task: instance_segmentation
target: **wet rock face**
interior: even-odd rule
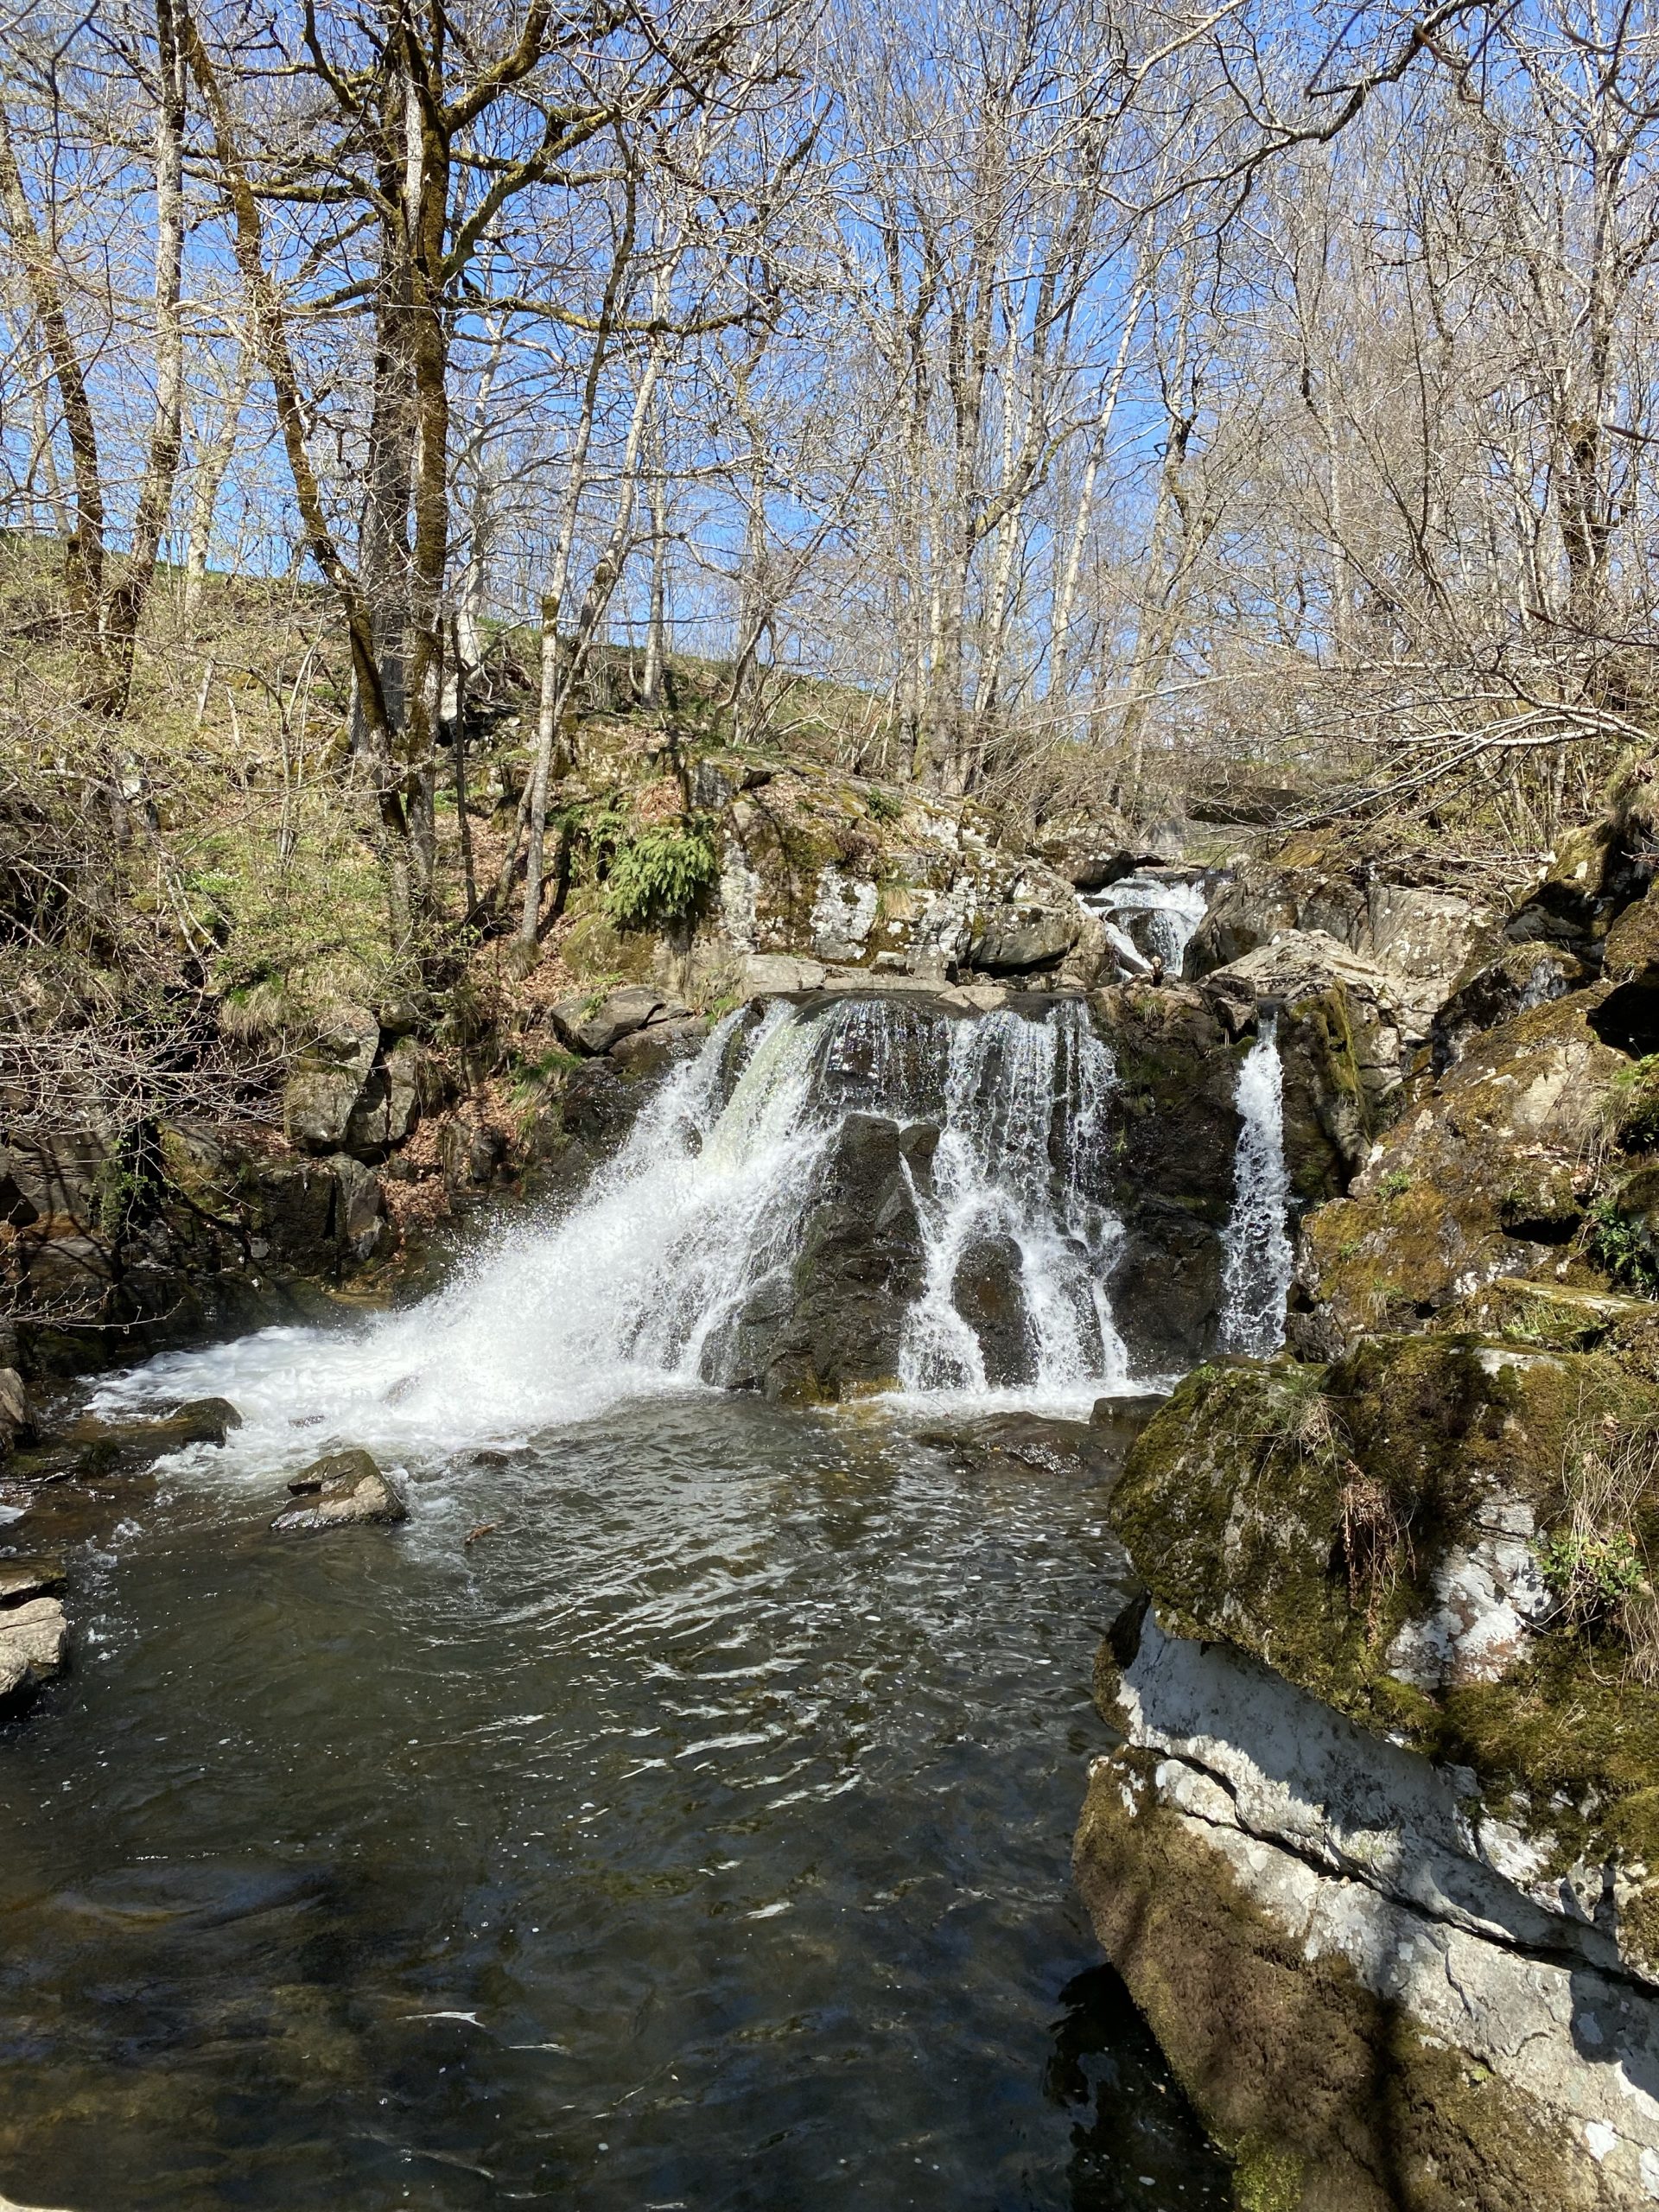
[[[1222,1234],[1234,1199],[1234,1160],[1240,1123],[1234,1098],[1243,1046],[1233,1047],[1212,1008],[1191,989],[1122,986],[1094,994],[1090,1001],[1098,1031],[1111,1046],[1118,1079],[1110,1103],[1109,1200],[1123,1225],[1123,1240],[1109,1281],[1114,1319],[1135,1371],[1155,1373],[1184,1367],[1213,1347],[1219,1312]]]
[[[1035,1356],[1026,1320],[1020,1255],[1016,1243],[1006,1235],[974,1237],[962,1254],[951,1287],[952,1302],[979,1341],[988,1382],[993,1388],[1019,1387],[1035,1379]]]
[[[704,1367],[709,1379],[787,1402],[834,1399],[895,1382],[906,1315],[923,1285],[923,1241],[906,1155],[918,1151],[916,1135],[879,1116],[851,1114],[842,1125],[817,1169],[813,1198],[800,1225],[798,1245],[758,1284],[733,1328],[709,1347]]]

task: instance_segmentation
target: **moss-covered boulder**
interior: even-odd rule
[[[1659,1393],[1610,1352],[1549,1352],[1440,1333],[1365,1340],[1332,1368],[1243,1364],[1198,1370],[1135,1445],[1113,1502],[1113,1519],[1170,1630],[1227,1641],[1358,1725],[1474,1774],[1484,1818],[1516,1838],[1511,1868],[1523,1890],[1556,1910],[1581,1912],[1589,1896],[1634,1968],[1659,1979],[1659,1643],[1643,1560],[1659,1557]]]
[[[1109,1510],[1149,1596],[1119,1617],[1101,1653],[1096,1692],[1119,1745],[1094,1764],[1075,1853],[1078,1882],[1098,1933],[1217,2140],[1235,2159],[1237,2205],[1294,2212],[1530,2212],[1537,2204],[1631,2212],[1659,2190],[1659,1641],[1642,1560],[1659,1537],[1659,1394],[1612,1347],[1632,1301],[1605,1298],[1553,1312],[1544,1325],[1602,1338],[1600,1350],[1551,1350],[1445,1332],[1366,1340],[1332,1367],[1235,1362],[1198,1370],[1155,1415],[1131,1451]]]
[[[1420,1326],[1493,1278],[1570,1270],[1573,1246],[1594,1193],[1594,1156],[1611,1086],[1629,1061],[1598,1035],[1593,1020],[1607,993],[1605,985],[1529,1009],[1481,1037],[1429,1088],[1419,1090],[1377,1146],[1346,1199],[1317,1211],[1303,1226],[1293,1339],[1309,1351],[1328,1351],[1368,1329]]]

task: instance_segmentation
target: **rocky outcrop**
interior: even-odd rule
[[[382,1185],[375,1172],[348,1153],[325,1158],[280,1150],[257,1132],[229,1131],[203,1122],[164,1122],[112,1141],[86,1131],[6,1132],[0,1144],[0,1196],[10,1194],[9,1217],[0,1224],[0,1280],[16,1319],[25,1325],[35,1363],[78,1369],[137,1346],[248,1323],[281,1310],[289,1288],[307,1279],[332,1282],[382,1253],[390,1243]]]
[[[786,960],[828,969],[910,975],[943,984],[956,971],[1015,976],[1052,976],[1077,945],[1085,919],[1069,874],[1000,844],[972,804],[918,791],[878,788],[798,762],[759,770],[741,757],[707,753],[694,764],[691,785],[718,850],[718,877],[701,912],[670,931],[620,930],[605,916],[601,886],[577,886],[569,894],[563,957],[578,977],[638,982],[697,1006],[743,989],[801,987],[741,981],[747,963]]]
[[[1200,1369],[1144,1431],[1114,1495],[1111,1516],[1150,1592],[1149,1609],[1124,1617],[1101,1656],[1101,1700],[1126,1742],[1095,1768],[1077,1845],[1078,1875],[1103,1938],[1217,2137],[1287,2204],[1520,2212],[1521,2206],[1637,2207],[1659,2196],[1659,1705],[1638,1650],[1640,1618],[1571,1597],[1590,1513],[1606,1540],[1645,1544],[1659,1533],[1659,1482],[1650,1443],[1659,1397],[1609,1352],[1548,1352],[1444,1334],[1366,1340],[1338,1365]],[[1203,1988],[1228,1990],[1223,2018],[1193,2001]]]
[[[1241,1034],[1269,1011],[1278,1018],[1281,1055],[1286,1059],[1290,1118],[1296,1122],[1311,1110],[1341,1163],[1340,1173],[1311,1186],[1304,1178],[1298,1185],[1304,1196],[1332,1196],[1363,1164],[1375,1133],[1385,1126],[1398,1097],[1409,1059],[1411,1025],[1389,974],[1320,931],[1289,931],[1205,976],[1200,988],[1231,1035]]]
[[[1471,963],[1478,947],[1495,941],[1503,919],[1501,904],[1488,887],[1458,879],[1444,861],[1346,854],[1331,840],[1306,836],[1291,840],[1271,856],[1247,861],[1217,896],[1188,948],[1187,974],[1197,976],[1232,964],[1287,931],[1325,935],[1382,972],[1413,1042],[1426,1038],[1433,1014]]]
[[[319,1459],[288,1484],[289,1493],[297,1503],[272,1521],[272,1530],[283,1533],[313,1533],[361,1525],[396,1525],[408,1519],[408,1508],[401,1493],[367,1452],[359,1449],[341,1452]]]
[[[1570,2212],[1646,2207],[1659,2190],[1659,2026],[1652,1995],[1620,1973],[1592,1929],[1553,1919],[1460,1847],[1465,1809],[1444,1777],[1423,1762],[1362,1735],[1264,1669],[1217,1646],[1166,1638],[1150,1620],[1132,1662],[1106,1684],[1126,1744],[1094,1763],[1076,1848],[1077,1878],[1097,1930],[1212,2134],[1236,2157],[1237,2202],[1351,2212]]]
[[[1628,1062],[1598,1033],[1597,1017],[1610,988],[1606,984],[1538,1005],[1469,1041],[1461,1058],[1418,1096],[1376,1145],[1347,1198],[1311,1215],[1302,1234],[1294,1341],[1317,1352],[1376,1326],[1421,1325],[1493,1278],[1567,1269],[1595,1185],[1594,1159],[1611,1086]]]

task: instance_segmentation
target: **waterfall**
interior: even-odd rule
[[[728,1016],[645,1103],[623,1149],[563,1216],[511,1228],[420,1306],[342,1330],[276,1328],[205,1351],[166,1355],[101,1387],[94,1403],[110,1412],[207,1394],[228,1396],[245,1417],[232,1452],[266,1467],[347,1443],[419,1458],[531,1435],[628,1398],[730,1380],[725,1350],[738,1319],[770,1280],[787,1281],[825,1155],[852,1114],[938,1125],[931,1169],[909,1178],[921,1236],[925,1281],[904,1325],[899,1381],[906,1390],[987,1390],[985,1357],[955,1300],[960,1268],[988,1244],[1007,1256],[1027,1389],[1048,1395],[1121,1386],[1127,1367],[1105,1288],[1122,1231],[1106,1199],[1106,1107],[1116,1071],[1080,1001],[1059,1001],[1038,1020],[1008,1009],[977,1019],[899,999],[843,998],[813,1008],[776,1001],[757,1021],[753,1007]]]
[[[1268,1357],[1283,1344],[1286,1296],[1291,1281],[1293,1255],[1287,1224],[1289,1181],[1283,1142],[1282,1071],[1274,1016],[1262,1016],[1255,1039],[1240,1070],[1235,1097],[1242,1124],[1236,1158],[1234,1203],[1224,1236],[1220,1333],[1224,1350]]]
[[[900,1379],[906,1389],[983,1391],[988,1386],[982,1348],[953,1296],[958,1269],[974,1245],[1001,1242],[1016,1255],[1033,1382],[1058,1389],[1095,1376],[1107,1387],[1120,1387],[1127,1374],[1127,1359],[1111,1314],[1105,1287],[1122,1236],[1116,1217],[1088,1195],[1103,1157],[1106,1102],[1116,1077],[1109,1051],[1093,1033],[1083,1007],[1065,1002],[1041,1025],[1007,1010],[953,1027],[947,1049],[942,1128],[933,1163],[932,1193],[919,1203],[926,1258],[926,1286],[910,1314],[901,1355]],[[1057,1115],[1061,1123],[1058,1145],[1052,1138]]]
[[[1206,913],[1208,899],[1203,882],[1173,880],[1148,873],[1127,876],[1098,892],[1084,895],[1083,905],[1101,917],[1109,939],[1129,973],[1149,973],[1153,956],[1161,960],[1166,977],[1180,976],[1187,945]],[[1141,918],[1141,941],[1137,943],[1129,930],[1130,917]]]

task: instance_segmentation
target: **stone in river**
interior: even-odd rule
[[[318,1531],[339,1527],[365,1524],[393,1525],[408,1519],[407,1507],[400,1493],[365,1451],[355,1449],[328,1455],[315,1462],[288,1485],[297,1503],[272,1521],[272,1529],[287,1533]]]
[[[51,1596],[39,1596],[0,1613],[0,1702],[41,1685],[60,1671],[67,1637],[67,1627],[61,1605]]]
[[[29,1600],[60,1591],[66,1580],[60,1560],[52,1556],[36,1556],[0,1559],[0,1627],[13,1610]]]

